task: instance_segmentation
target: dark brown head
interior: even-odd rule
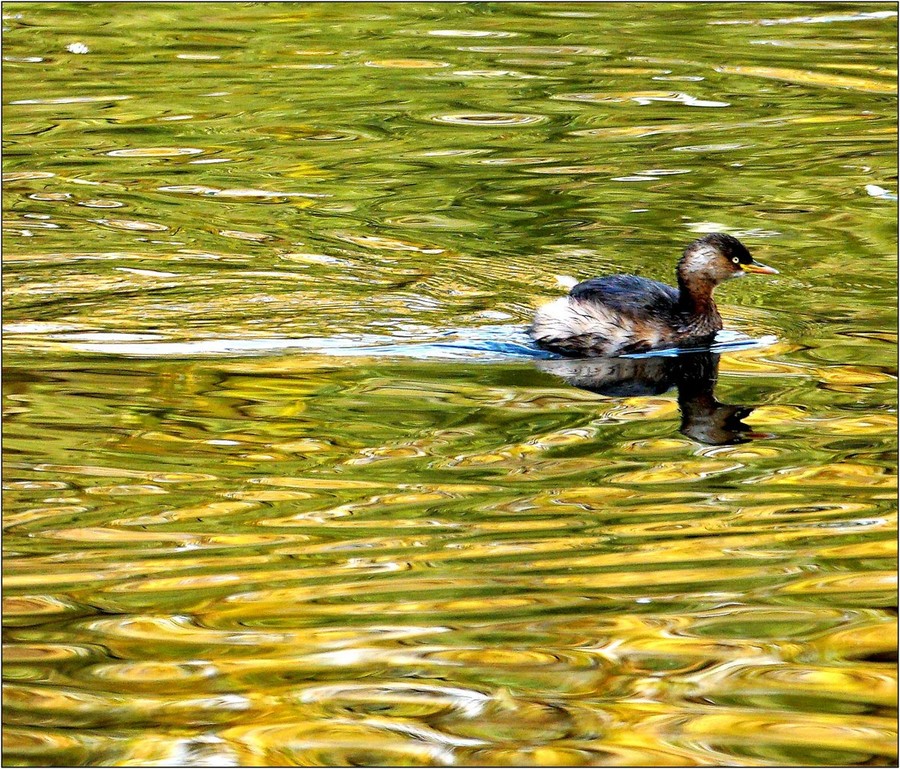
[[[709,291],[718,284],[735,277],[741,277],[746,273],[778,274],[778,271],[755,261],[745,246],[736,238],[730,235],[719,233],[712,233],[696,240],[687,247],[677,269],[678,280],[681,285],[694,288],[705,288]]]

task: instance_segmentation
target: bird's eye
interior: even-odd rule
[[[738,257],[733,257],[732,260],[735,264],[738,264],[740,261]]]

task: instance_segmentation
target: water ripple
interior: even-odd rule
[[[4,264],[4,586],[5,761],[31,765],[647,765],[895,765],[896,575],[896,178],[895,9],[835,8],[785,16],[750,5],[629,6],[261,4],[233,5],[161,4],[140,15],[24,4],[4,16]],[[536,307],[580,279],[625,272],[670,282],[681,249],[711,231],[734,234],[782,275],[722,285],[716,297],[727,328],[708,351],[667,350],[615,361],[563,359],[535,348],[525,329]],[[652,372],[694,372],[717,356],[718,366],[673,382]]]
[[[534,114],[500,113],[456,113],[452,114],[440,115],[432,117],[433,122],[451,125],[474,126],[496,126],[513,127],[533,125],[542,123],[548,120],[547,116]]]
[[[110,151],[105,154],[111,157],[134,157],[141,158],[174,157],[188,155],[202,154],[204,150],[190,147],[149,147],[147,148],[131,148],[115,150]]]

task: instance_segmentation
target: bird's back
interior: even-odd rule
[[[572,288],[569,295],[574,300],[602,305],[612,311],[648,320],[656,318],[663,322],[670,322],[679,298],[678,290],[671,286],[649,279],[633,275],[615,275],[583,281]]]
[[[568,295],[539,309],[530,331],[531,335],[541,346],[564,354],[584,356],[609,355],[643,351],[672,344],[677,325],[677,306],[679,294],[675,288],[652,280],[632,275],[616,275],[584,281],[573,287]]]

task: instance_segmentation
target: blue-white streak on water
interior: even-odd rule
[[[437,339],[412,343],[386,335],[337,336],[333,337],[212,339],[184,341],[167,341],[150,334],[53,334],[52,339],[75,351],[116,356],[150,358],[176,358],[280,355],[288,352],[345,357],[385,357],[485,361],[501,361],[515,359],[551,359],[564,357],[539,348],[527,334],[524,326],[493,325],[436,332]],[[624,356],[634,358],[670,356],[708,350],[719,353],[770,346],[777,338],[771,335],[755,338],[733,331],[721,331],[709,348],[671,348]]]

